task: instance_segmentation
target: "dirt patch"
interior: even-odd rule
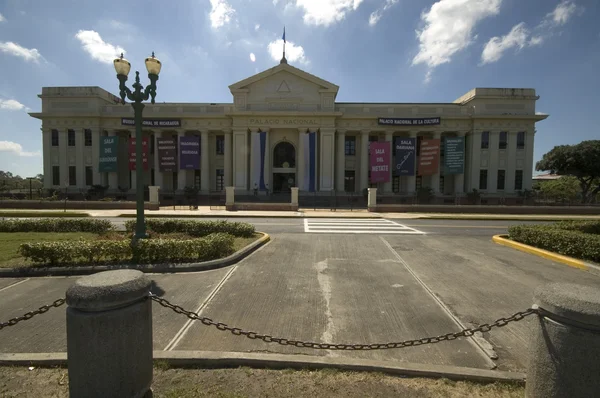
[[[524,387],[510,384],[482,384],[467,382],[456,382],[444,379],[404,378],[374,373],[344,372],[328,369],[316,371],[268,370],[247,368],[227,369],[169,369],[159,364],[155,367],[153,387],[154,397],[176,398],[207,397],[234,398],[251,397],[268,397],[275,398],[292,397],[303,398],[326,397],[354,398],[399,396],[404,397],[448,397],[509,398],[524,397]],[[30,371],[25,367],[0,367],[0,397],[68,397],[68,377],[67,370],[58,368],[52,369],[36,368]]]

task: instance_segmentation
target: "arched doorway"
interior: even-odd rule
[[[276,144],[273,150],[272,165],[273,174],[272,183],[272,189],[274,193],[283,192],[290,192],[292,187],[296,187],[296,150],[293,144],[287,141],[283,141]]]

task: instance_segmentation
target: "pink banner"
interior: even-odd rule
[[[370,182],[373,183],[390,182],[391,142],[370,142]]]

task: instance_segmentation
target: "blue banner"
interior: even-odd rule
[[[399,176],[415,176],[416,145],[416,138],[408,138],[396,137],[395,142],[395,154],[394,175]]]

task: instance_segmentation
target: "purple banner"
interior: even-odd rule
[[[179,145],[180,157],[180,170],[195,170],[199,169],[200,163],[200,138],[192,136],[190,137],[180,137]]]

